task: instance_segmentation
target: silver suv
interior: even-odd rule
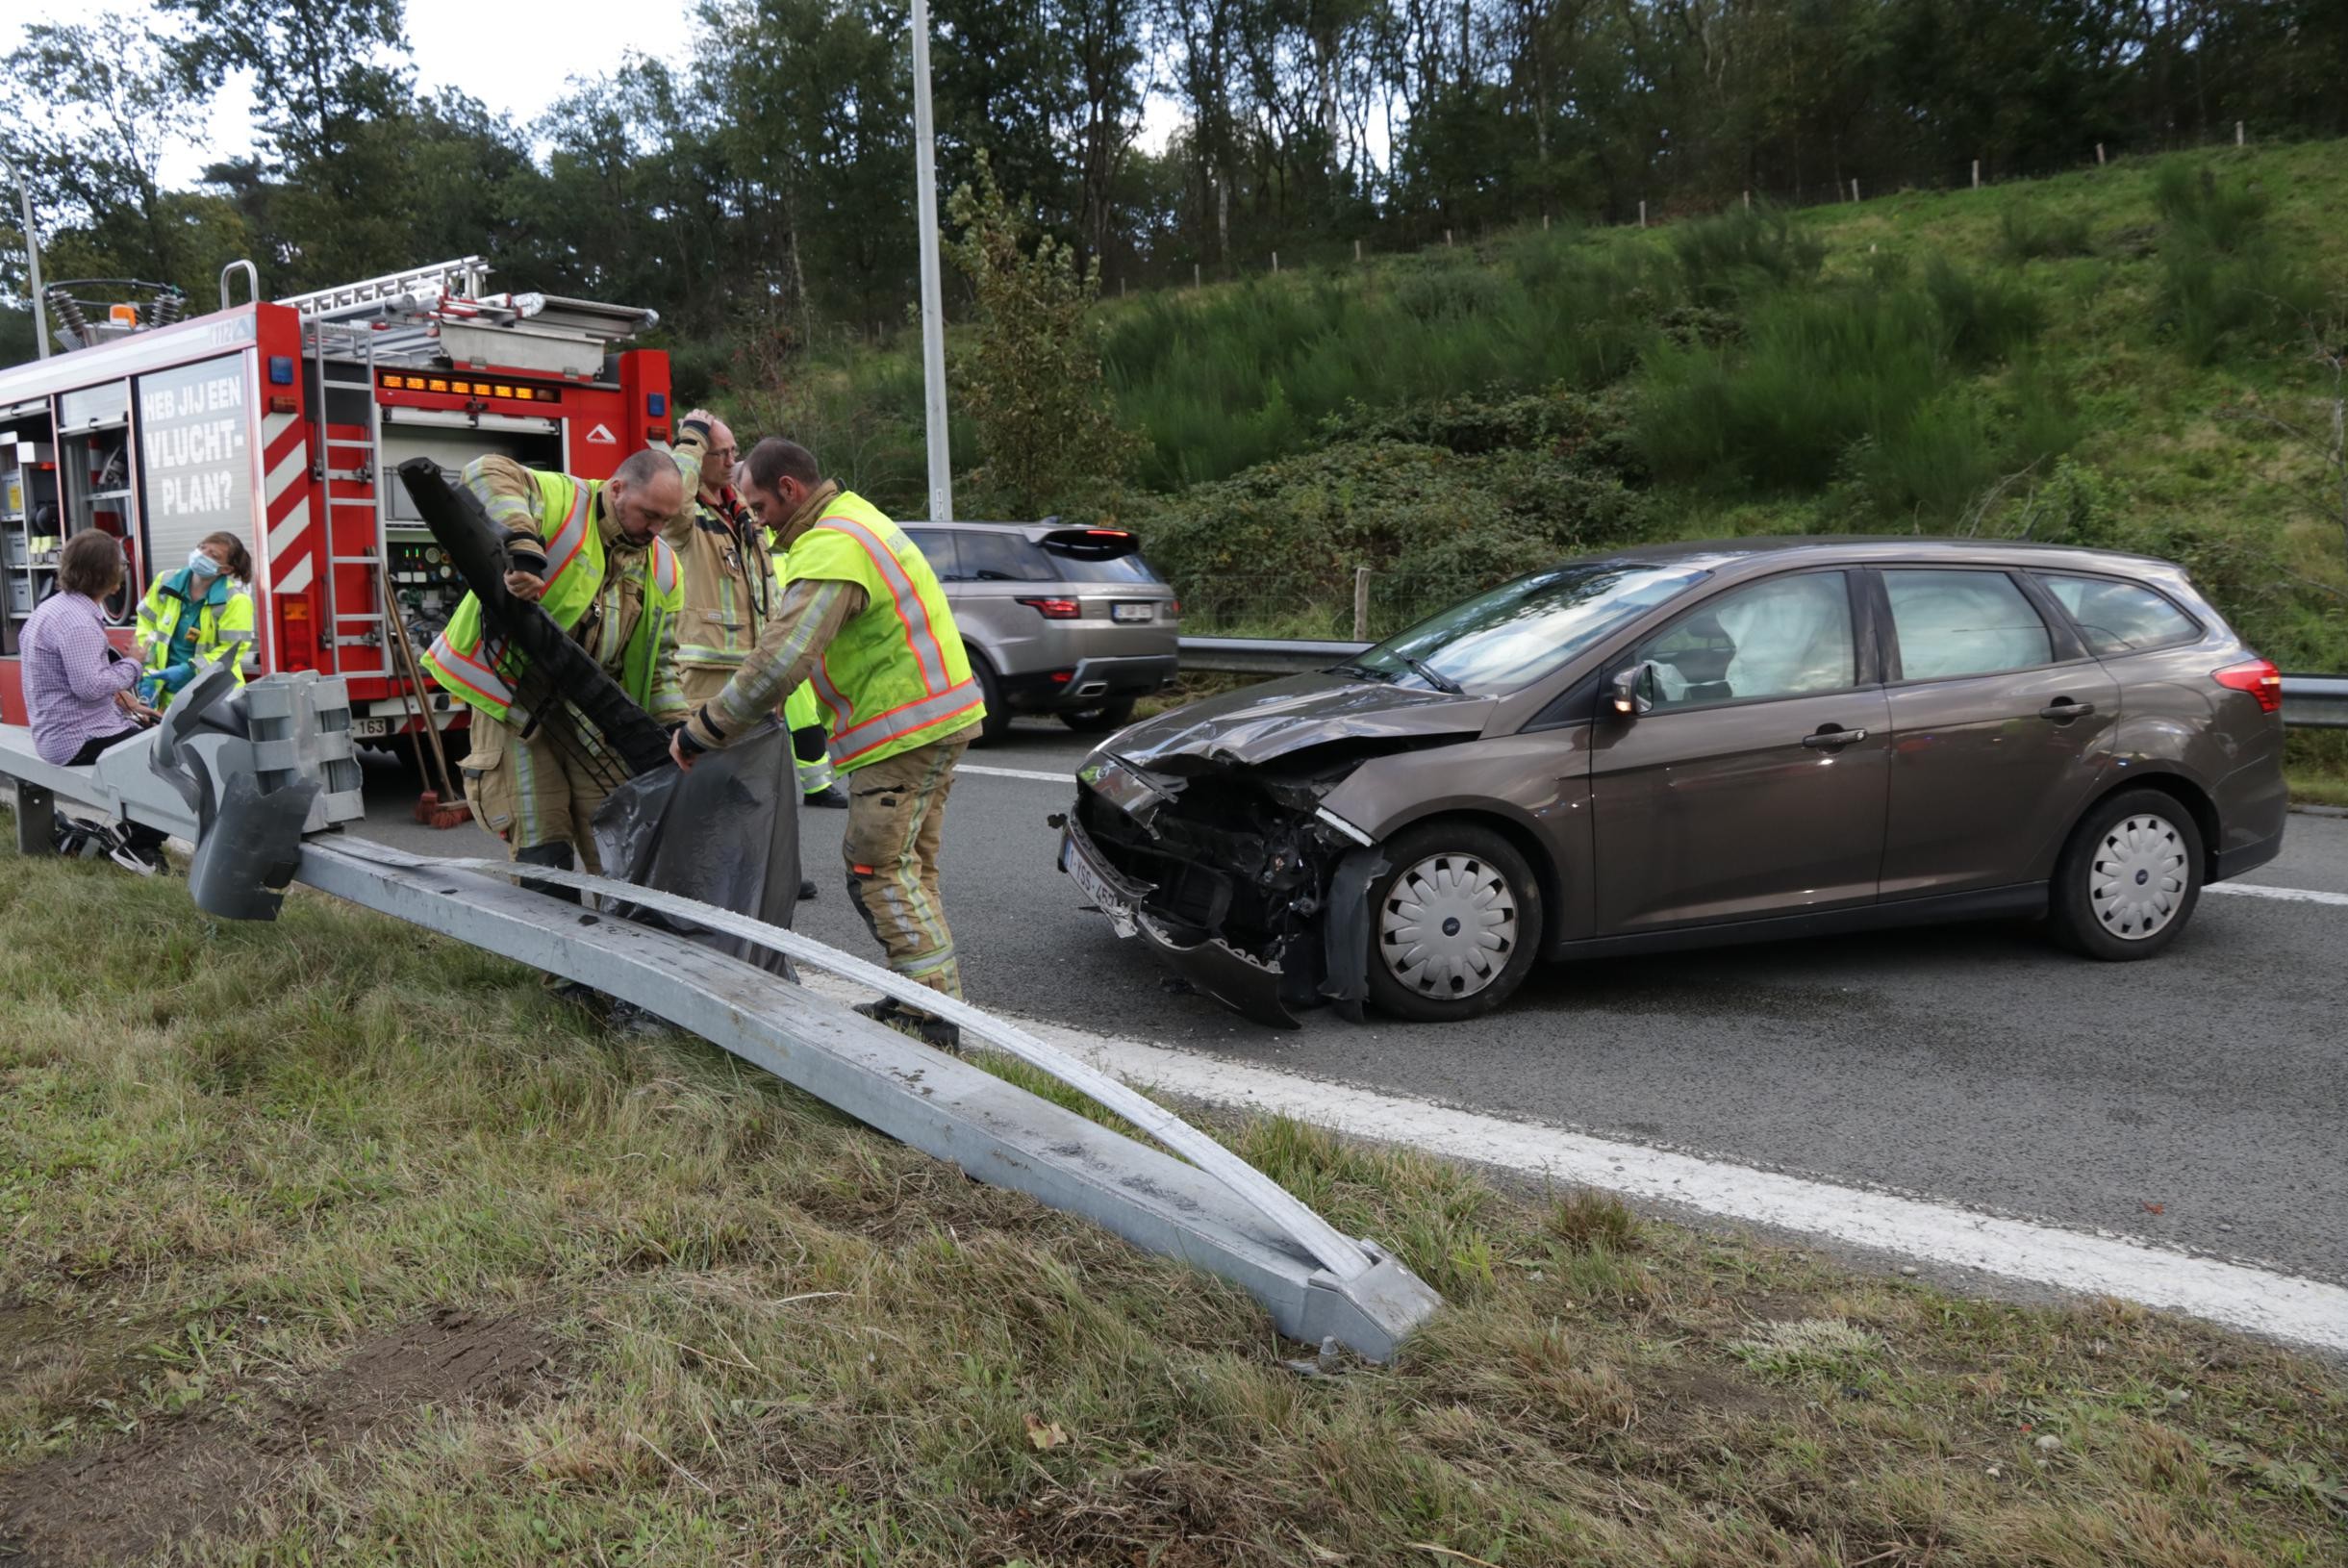
[[[1019,713],[1051,714],[1078,733],[1104,733],[1125,725],[1139,697],[1172,684],[1176,672],[1179,606],[1174,592],[1144,561],[1136,535],[1122,529],[1068,526],[1049,518],[1040,523],[900,523],[939,576],[983,690],[988,712],[981,742],[998,741]]]

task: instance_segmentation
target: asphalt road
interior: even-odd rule
[[[2348,1277],[2348,905],[2209,896],[2185,934],[2158,961],[2106,966],[2061,954],[2015,925],[1960,926],[1549,968],[1497,1016],[1458,1029],[1312,1016],[1299,1032],[1268,1031],[1167,984],[1139,944],[1119,941],[1055,868],[1048,815],[1066,809],[1072,786],[969,771],[954,786],[947,831],[946,892],[972,1000],[1010,1013],[1118,1036],[1178,1044],[1316,1075],[1843,1183],[1864,1184],[2193,1248],[2337,1283]],[[803,814],[803,856],[822,893],[800,910],[799,928],[863,955],[874,951],[841,889],[837,845],[845,812]],[[2294,815],[2283,857],[2248,881],[2348,895],[2348,819]],[[494,841],[471,828],[438,833],[400,822],[415,789],[412,772],[370,763],[370,834],[436,854],[495,852]],[[1068,774],[1088,747],[1057,725],[1023,721],[1006,745],[971,753],[973,767]]]

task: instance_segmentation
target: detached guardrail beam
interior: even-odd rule
[[[159,730],[113,747],[94,768],[60,768],[38,761],[26,729],[0,725],[0,775],[19,799],[19,847],[44,852],[50,802],[66,799],[195,842],[188,887],[201,909],[229,919],[271,918],[290,879],[622,998],[976,1178],[1092,1220],[1141,1247],[1223,1277],[1256,1297],[1282,1333],[1314,1344],[1330,1337],[1368,1359],[1385,1361],[1442,1301],[1398,1258],[1369,1240],[1347,1237],[1265,1175],[1168,1110],[1010,1022],[935,994],[806,936],[653,888],[499,860],[423,857],[322,829],[360,814],[349,752],[347,707],[340,680],[279,676],[254,683],[242,698],[252,733],[209,722],[204,711],[233,681],[218,671],[185,689]],[[1107,1127],[689,936],[619,917],[616,902],[732,935],[949,1016],[977,1046],[1019,1057],[1125,1119],[1155,1145]],[[600,898],[594,910],[513,883],[522,874]]]
[[[1183,670],[1210,672],[1275,676],[1319,670],[1359,655],[1375,645],[1341,641],[1224,638],[1184,636],[1178,639],[1179,662]],[[2287,674],[2283,676],[2284,716],[2286,726],[2308,728],[2348,728],[2348,676]]]

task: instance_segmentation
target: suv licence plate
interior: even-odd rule
[[[1123,622],[1142,622],[1153,620],[1153,606],[1147,602],[1134,603],[1117,603],[1112,606],[1112,620]]]

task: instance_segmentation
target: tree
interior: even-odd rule
[[[33,25],[0,64],[0,148],[31,184],[37,204],[51,225],[70,231],[60,258],[84,257],[71,270],[126,274],[156,282],[185,283],[186,264],[195,249],[181,221],[183,203],[163,187],[160,170],[165,150],[191,135],[203,97],[173,65],[170,39],[126,15],[113,13],[80,23]]]
[[[1064,511],[1112,486],[1129,467],[1138,445],[1111,417],[1091,312],[1099,289],[1098,258],[1078,273],[1073,250],[1046,232],[1025,248],[1030,226],[1008,203],[982,154],[976,185],[956,189],[948,212],[962,237],[946,249],[972,283],[980,312],[974,347],[957,357],[957,392],[980,436],[987,462],[967,480],[974,493],[1012,517],[1035,517]]]

